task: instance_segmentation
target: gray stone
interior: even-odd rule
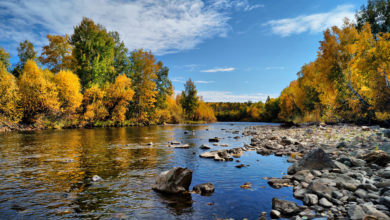
[[[320,148],[313,150],[307,154],[300,160],[288,168],[288,174],[293,174],[301,170],[317,170],[328,169],[337,168],[336,164],[331,160],[329,156],[325,151]]]
[[[301,181],[307,182],[311,182],[314,178],[314,176],[312,175],[310,170],[301,170],[297,172],[293,175],[293,179],[297,180],[303,182]]]
[[[360,198],[364,199],[367,197],[367,193],[365,190],[361,189],[358,189],[355,191],[355,195],[359,197]]]
[[[291,185],[291,181],[288,179],[273,178],[269,178],[271,179],[268,179],[268,184],[273,188],[280,189],[278,188],[285,187]]]
[[[325,198],[321,198],[319,201],[319,204],[324,207],[327,208],[329,208],[333,206],[334,205]]]
[[[193,191],[196,193],[203,195],[207,195],[213,193],[215,189],[214,185],[211,183],[202,183],[204,184],[199,184],[193,187]]]
[[[200,149],[204,149],[205,150],[210,149],[210,147],[206,145],[202,144],[200,147]]]
[[[371,152],[366,155],[363,156],[363,159],[368,163],[374,164],[384,167],[382,166],[386,166],[390,161],[390,155],[389,155],[385,152],[381,150],[377,150],[372,152]]]
[[[193,171],[186,168],[176,167],[166,171],[162,172],[157,178],[155,183],[152,187],[153,190],[164,193],[173,194],[182,193],[188,191],[190,185],[192,180],[192,175]]]
[[[305,193],[304,198],[303,200],[304,204],[309,205],[316,205],[318,202],[318,196],[314,194],[306,194]]]
[[[299,189],[295,190],[293,194],[295,198],[301,199],[304,198],[305,193],[306,195],[306,190],[304,189]]]
[[[317,170],[311,170],[311,172],[314,176],[318,177],[322,176],[322,175],[321,171]]]
[[[281,213],[277,210],[274,210],[274,209],[270,211],[270,217],[274,219],[277,219],[281,217]]]
[[[365,215],[365,213],[362,207],[358,205],[355,204],[351,205],[348,209],[348,215],[350,219],[355,220],[359,220],[363,219],[363,218]]]
[[[339,199],[343,197],[344,195],[339,191],[333,191],[332,194],[333,197],[337,199]]]
[[[273,198],[272,201],[272,208],[279,211],[282,215],[287,217],[292,216],[299,213],[300,211],[300,207],[295,203],[290,201],[282,200],[275,198]]]

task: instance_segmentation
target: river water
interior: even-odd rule
[[[246,143],[250,143],[250,137],[241,136],[246,126],[254,125],[265,125],[265,123],[215,123],[200,125],[176,125],[141,127],[52,130],[28,132],[12,132],[0,134],[0,219],[56,219],[79,218],[124,219],[188,219],[241,218],[257,219],[262,211],[270,212],[273,196],[302,204],[293,198],[292,188],[272,189],[262,177],[280,177],[285,174],[289,165],[286,157],[262,156],[252,152],[246,152],[239,158],[240,162],[217,162],[211,159],[200,158],[199,154],[205,151],[198,147],[203,144],[210,146],[211,150],[241,147]],[[176,166],[186,167],[194,170],[190,189],[197,184],[209,182],[215,184],[215,191],[210,197],[193,194],[185,198],[167,197],[153,191],[151,187],[159,173]],[[190,149],[171,149],[166,144],[173,140],[190,145]],[[216,136],[221,138],[220,144],[228,144],[229,147],[214,146],[208,142],[208,138]],[[247,182],[252,183],[252,188],[244,189],[239,186]],[[99,175],[104,181],[92,182],[93,175]],[[250,166],[238,169],[236,165],[242,163]],[[239,130],[239,134],[232,133]],[[237,135],[242,137],[235,139]],[[152,142],[152,146],[147,145]]]

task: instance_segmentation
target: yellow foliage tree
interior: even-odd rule
[[[106,97],[105,100],[105,105],[107,109],[112,121],[117,122],[124,122],[126,118],[126,113],[129,104],[133,97],[134,92],[131,88],[131,81],[128,77],[123,74],[117,76],[114,83],[106,85],[105,92]]]
[[[82,117],[83,120],[90,124],[93,123],[98,120],[104,120],[108,116],[108,112],[105,106],[104,105],[103,99],[106,93],[97,86],[98,85],[94,85],[84,91],[83,102],[84,113]]]
[[[54,78],[55,82],[57,86],[58,94],[60,103],[60,107],[61,113],[68,116],[74,114],[76,110],[81,104],[83,97],[81,93],[81,86],[79,78],[77,75],[68,70],[66,71],[60,71]]]
[[[22,112],[19,106],[20,99],[19,90],[16,82],[16,78],[12,74],[8,73],[5,65],[1,61],[0,64],[0,119],[0,125],[8,122],[17,123],[21,120]]]
[[[60,104],[58,100],[58,94],[56,86],[53,81],[54,75],[49,71],[44,71],[40,69],[34,61],[28,60],[25,65],[24,70],[22,74],[18,83],[21,96],[21,106],[24,111],[24,120],[30,123],[35,121],[37,116],[40,115],[49,116],[57,114],[59,110]]]
[[[50,44],[43,47],[41,56],[39,57],[39,61],[43,64],[49,66],[50,70],[56,73],[61,70],[71,70],[74,62],[72,54],[72,47],[69,41],[69,36],[67,35],[63,36],[59,35],[53,35],[47,34],[47,38]]]
[[[195,120],[199,121],[214,122],[216,121],[216,118],[213,109],[207,104],[203,101],[200,100],[199,103],[198,107],[195,112],[195,117],[194,115]]]

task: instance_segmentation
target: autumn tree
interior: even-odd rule
[[[50,44],[43,47],[41,57],[40,55],[39,60],[42,64],[47,66],[52,72],[56,73],[62,70],[71,70],[74,68],[73,64],[72,47],[69,41],[69,36],[67,35],[63,36],[59,35],[53,35],[47,34],[47,38]]]
[[[160,66],[157,64],[153,54],[150,52],[141,49],[131,52],[130,58],[132,62],[131,71],[131,77],[133,85],[134,93],[133,100],[130,107],[131,112],[131,117],[136,119],[139,123],[148,123],[152,116],[153,115],[156,102],[156,97],[158,92],[156,86],[157,73],[158,73]]]
[[[201,100],[199,100],[197,109],[195,110],[194,115],[194,119],[197,121],[214,122],[216,121],[216,118],[213,110],[208,104]]]
[[[131,61],[128,55],[128,50],[125,46],[124,42],[122,41],[121,40],[118,32],[109,32],[110,35],[114,41],[114,57],[113,64],[115,71],[115,76],[117,76],[120,74],[124,74],[128,77],[130,77],[131,65]]]
[[[82,99],[83,97],[81,93],[81,86],[80,81],[77,75],[68,70],[62,70],[57,74],[56,74],[54,78],[57,88],[60,105],[60,111],[63,115],[68,116],[72,115],[72,114],[76,113],[76,109],[81,105]]]
[[[123,123],[126,118],[126,114],[129,104],[133,97],[134,93],[131,87],[131,79],[125,75],[121,74],[116,78],[114,83],[107,83],[105,90],[105,105],[111,120],[115,122]]]
[[[194,115],[198,107],[199,103],[199,99],[197,96],[197,91],[194,82],[190,79],[188,79],[184,85],[185,89],[182,93],[181,104],[185,113],[187,119],[193,120],[195,115]]]
[[[108,113],[107,109],[104,104],[104,100],[105,92],[100,87],[96,85],[92,85],[92,86],[84,91],[82,104],[83,108],[82,120],[86,123],[89,124],[95,124],[93,123],[99,120],[105,120],[108,115]]]
[[[36,62],[37,60],[37,53],[34,48],[34,46],[30,41],[26,40],[22,42],[21,41],[18,48],[17,49],[18,53],[19,61],[16,65],[12,72],[16,77],[19,77],[22,73],[24,69],[24,67],[28,60],[32,60]]]
[[[0,118],[0,125],[7,122],[18,123],[22,116],[22,111],[19,105],[20,100],[19,89],[17,85],[16,78],[11,74],[7,72],[6,66],[0,60]]]
[[[18,83],[21,97],[21,106],[24,111],[24,121],[30,123],[35,122],[38,116],[48,116],[57,114],[59,110],[60,104],[58,100],[58,94],[56,86],[54,82],[54,75],[49,71],[41,70],[33,60],[28,60],[24,66],[24,70],[20,78]]]
[[[11,65],[10,64],[10,57],[9,53],[7,53],[1,46],[0,49],[0,62],[2,63],[3,67],[4,67],[8,70],[9,70]]]
[[[114,51],[115,43],[113,39],[103,26],[95,24],[91,19],[83,18],[80,24],[74,28],[74,32],[70,41],[73,46],[73,55],[76,61],[76,72],[81,81],[81,84],[87,88],[95,84],[102,86],[104,85],[106,81],[112,81],[115,79],[114,58]]]

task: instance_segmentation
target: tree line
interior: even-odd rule
[[[319,51],[315,60],[303,66],[298,73],[298,79],[291,82],[289,86],[283,90],[280,96],[280,109],[279,118],[284,121],[306,122],[311,121],[344,122],[359,122],[368,123],[375,121],[386,124],[390,119],[390,13],[390,0],[370,0],[356,15],[356,25],[346,20],[342,28],[334,27],[325,30],[323,34],[324,38],[320,43]]]
[[[70,35],[47,35],[48,44],[42,48],[42,52],[39,56],[32,43],[27,40],[21,42],[17,49],[19,60],[17,64],[12,66],[10,62],[10,55],[0,46],[0,126],[30,125],[41,128],[62,127],[107,126],[141,125],[172,123],[179,123],[187,120],[196,121],[215,121],[214,111],[197,96],[195,86],[189,78],[186,84],[186,90],[175,99],[173,86],[168,76],[169,70],[161,61],[157,61],[151,52],[140,49],[129,52],[117,32],[108,32],[102,25],[96,24],[91,19],[83,18],[80,24],[74,27],[74,33]]]

